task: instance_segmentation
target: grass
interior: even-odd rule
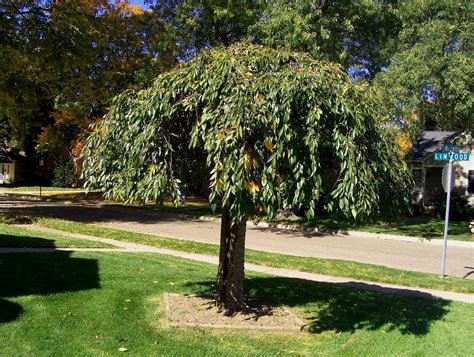
[[[179,207],[174,206],[172,202],[166,201],[161,205],[130,206],[137,209],[143,209],[151,211],[155,211],[165,213],[176,214],[180,214],[194,216],[220,217],[221,213],[220,207],[214,212],[211,208],[208,201],[201,198],[195,197],[186,197],[186,203]]]
[[[3,356],[104,356],[117,355],[119,348],[126,347],[133,356],[276,356],[280,355],[365,356],[396,356],[405,355],[424,356],[439,355],[464,356],[474,349],[474,310],[471,305],[432,299],[411,298],[372,292],[330,284],[252,274],[248,274],[246,281],[247,296],[271,296],[291,308],[308,323],[309,332],[299,335],[237,331],[215,331],[196,329],[178,329],[162,327],[163,313],[160,303],[164,292],[179,293],[213,293],[215,281],[215,266],[156,254],[108,253],[48,253],[44,254],[0,254],[0,274],[2,281],[0,292],[0,344]]]
[[[41,197],[53,200],[71,200],[75,201],[90,200],[102,200],[102,194],[98,191],[93,191],[86,193],[85,189],[79,188],[49,187],[41,187]],[[5,194],[36,198],[40,197],[40,186],[24,186],[4,185],[0,185],[0,194]]]
[[[361,223],[345,222],[331,218],[322,217],[313,222],[305,222],[304,225],[309,226],[316,226],[322,228],[329,229],[350,230],[366,232],[382,234],[393,234],[407,236],[423,237],[429,239],[443,239],[444,225],[445,223],[443,219],[429,218],[425,218],[421,221],[417,221],[408,219],[401,223],[387,222],[381,221],[373,223]],[[470,221],[449,221],[449,239],[465,241],[471,241],[469,225]]]
[[[3,248],[60,248],[113,248],[114,246],[108,244],[80,239],[72,238],[40,232],[36,232],[29,229],[18,227],[0,223],[0,247]]]
[[[474,281],[455,277],[440,278],[438,275],[425,273],[408,271],[375,265],[349,261],[296,256],[258,251],[246,249],[246,262],[281,268],[286,268],[308,272],[385,283],[466,293],[474,293]],[[68,232],[77,233],[118,240],[144,244],[157,247],[217,256],[219,247],[217,245],[160,237],[146,234],[124,231],[77,222],[48,218],[35,219],[39,225]]]
[[[39,194],[40,186],[21,186],[7,185],[3,185],[1,186],[0,187],[0,192],[11,193],[34,192],[38,192]],[[40,189],[46,193],[49,192],[83,192],[84,190],[80,188],[53,187],[48,187],[42,186]]]

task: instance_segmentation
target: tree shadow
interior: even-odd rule
[[[325,229],[324,232],[316,232],[313,227],[304,228],[288,229],[283,229],[276,227],[264,227],[256,225],[247,228],[259,232],[269,232],[289,238],[308,238],[315,239],[319,238],[319,240],[324,239],[332,239],[332,234],[339,234],[345,230],[337,230]]]
[[[420,336],[427,334],[432,323],[441,319],[448,311],[449,301],[434,298],[430,295],[420,292],[417,297],[411,297],[371,291],[355,287],[328,283],[321,283],[297,279],[274,277],[246,278],[246,295],[250,297],[257,297],[274,299],[289,307],[297,307],[304,312],[306,324],[304,328],[311,333],[321,333],[326,331],[345,332],[353,333],[358,330],[377,330],[382,329],[386,331],[398,330],[401,334]],[[201,286],[207,294],[215,291],[215,281],[206,281],[204,282],[193,283]]]
[[[42,247],[47,247],[48,252],[34,253],[0,253],[0,324],[15,320],[24,312],[24,308],[18,303],[4,299],[33,295],[48,295],[58,293],[100,288],[99,268],[97,260],[71,257],[71,252],[63,251],[51,251],[50,242],[44,242]],[[24,237],[38,241],[43,238]]]
[[[25,215],[54,218],[70,220],[85,223],[112,223],[118,220],[143,224],[150,225],[171,222],[178,222],[185,221],[200,224],[202,223],[197,216],[191,215],[176,215],[171,212],[156,211],[140,207],[124,206],[117,204],[105,204],[89,203],[81,201],[76,204],[66,204],[62,201],[58,201],[44,202],[31,199],[13,197],[4,197],[0,196],[0,210],[5,210],[14,215]]]

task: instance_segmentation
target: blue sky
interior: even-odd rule
[[[139,5],[145,8],[149,7],[148,6],[144,4],[144,0],[130,0],[130,3],[134,5]]]

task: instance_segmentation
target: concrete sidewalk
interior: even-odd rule
[[[333,259],[348,260],[406,270],[440,274],[442,247],[437,245],[408,241],[385,240],[362,237],[332,235],[313,232],[295,231],[249,225],[247,232],[246,245],[249,249],[299,256]],[[0,209],[7,209],[12,212],[46,216],[91,223],[112,228],[173,238],[215,244],[219,244],[220,225],[218,221],[205,221],[192,217],[177,216],[133,208],[92,203],[45,202],[11,197],[0,197]],[[467,247],[448,247],[447,274],[462,277],[474,270],[474,249]],[[467,279],[474,279],[473,273]]]
[[[466,294],[429,289],[408,287],[397,285],[371,282],[340,277],[336,277],[292,270],[265,266],[249,263],[245,263],[245,269],[250,271],[284,277],[307,280],[317,282],[329,283],[358,288],[383,293],[395,294],[403,296],[418,297],[436,299],[436,298],[474,304],[474,294]],[[63,231],[38,226],[28,227],[34,231],[39,231],[63,236],[101,242],[119,247],[117,249],[103,248],[0,248],[0,254],[13,253],[42,253],[67,252],[75,251],[80,252],[105,252],[152,253],[163,254],[172,256],[215,265],[218,265],[218,257],[153,247],[141,244],[126,242],[80,234],[63,232]]]

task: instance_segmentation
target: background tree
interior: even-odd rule
[[[373,110],[371,93],[367,86],[354,84],[338,65],[313,60],[307,55],[245,44],[239,44],[228,48],[206,51],[192,61],[183,63],[171,72],[160,75],[149,88],[137,91],[128,91],[115,98],[111,110],[90,137],[85,147],[85,175],[88,187],[101,188],[109,197],[128,201],[162,200],[169,194],[177,204],[181,178],[178,174],[176,154],[184,144],[205,153],[210,174],[210,201],[213,207],[222,205],[221,237],[217,289],[217,301],[220,306],[233,310],[243,308],[244,255],[246,218],[260,209],[273,218],[279,208],[288,209],[305,208],[307,217],[312,217],[323,196],[326,211],[338,211],[347,216],[357,217],[385,211],[400,212],[409,202],[409,178],[406,166],[381,135],[376,123],[377,112]]]
[[[30,132],[39,128],[44,121],[48,111],[44,93],[50,92],[47,84],[49,75],[48,68],[37,53],[41,47],[41,41],[47,26],[44,14],[34,0],[20,2],[14,1],[7,1],[0,3],[0,70],[2,74],[0,78],[0,114],[2,127],[0,140],[13,146],[32,150],[34,145]],[[32,117],[38,118],[34,123]]]
[[[172,27],[181,59],[189,59],[199,54],[201,50],[221,45],[228,46],[247,37],[251,26],[257,22],[261,11],[267,6],[265,1],[244,0],[240,1],[216,0],[172,0],[164,1],[150,0],[151,9],[166,23]]]
[[[384,94],[384,100],[387,104],[386,110],[392,113],[392,118],[399,121],[402,126],[414,127],[414,133],[420,130],[447,130],[470,131],[474,130],[473,93],[474,64],[473,37],[474,32],[473,5],[471,1],[430,0],[402,1],[397,9],[397,14],[403,26],[396,39],[396,48],[389,66],[376,76],[375,83],[380,93]]]
[[[330,0],[316,1],[294,0],[269,0],[258,22],[252,27],[251,32],[255,42],[272,47],[307,52],[317,59],[339,63],[355,77],[370,80],[383,68],[389,64],[395,39],[402,24],[395,13],[394,1],[364,0]]]
[[[309,53],[315,59],[340,63],[354,80],[365,80],[375,85],[385,112],[390,114],[379,124],[398,132],[395,136],[408,134],[412,138],[422,129],[472,130],[472,2],[460,1],[321,0],[315,1],[292,0],[238,1],[216,0],[148,0],[153,11],[146,11],[125,1],[89,0],[71,1],[7,0],[0,3],[0,136],[1,143],[24,150],[33,157],[37,150],[49,150],[69,157],[88,135],[88,125],[106,112],[112,97],[130,87],[147,85],[155,75],[171,68],[179,61],[188,60],[209,47],[220,45],[227,46],[244,39],[257,44]],[[186,171],[196,172],[197,164]]]
[[[42,1],[23,0],[2,2],[0,9],[1,36],[0,69],[3,74],[0,80],[0,116],[4,124],[0,139],[4,144],[26,150],[29,156],[34,156],[36,150],[53,152],[63,160],[62,156],[73,156],[74,146],[88,135],[88,125],[104,114],[113,96],[132,86],[141,86],[158,73],[174,65],[175,59],[173,40],[169,39],[167,27],[153,12],[145,12],[142,8],[130,5],[127,1],[110,2],[105,0],[57,1]]]
[[[302,1],[298,0],[286,1],[270,0],[260,19],[251,30],[255,41],[276,48],[280,47],[310,53],[314,58],[323,59],[342,64],[354,79],[363,79],[375,83],[388,116],[384,125],[389,125],[401,135],[409,135],[413,140],[421,130],[446,130],[471,131],[474,127],[472,78],[474,73],[472,40],[473,28],[473,5],[471,1],[438,0],[392,1],[367,0],[347,1]]]

